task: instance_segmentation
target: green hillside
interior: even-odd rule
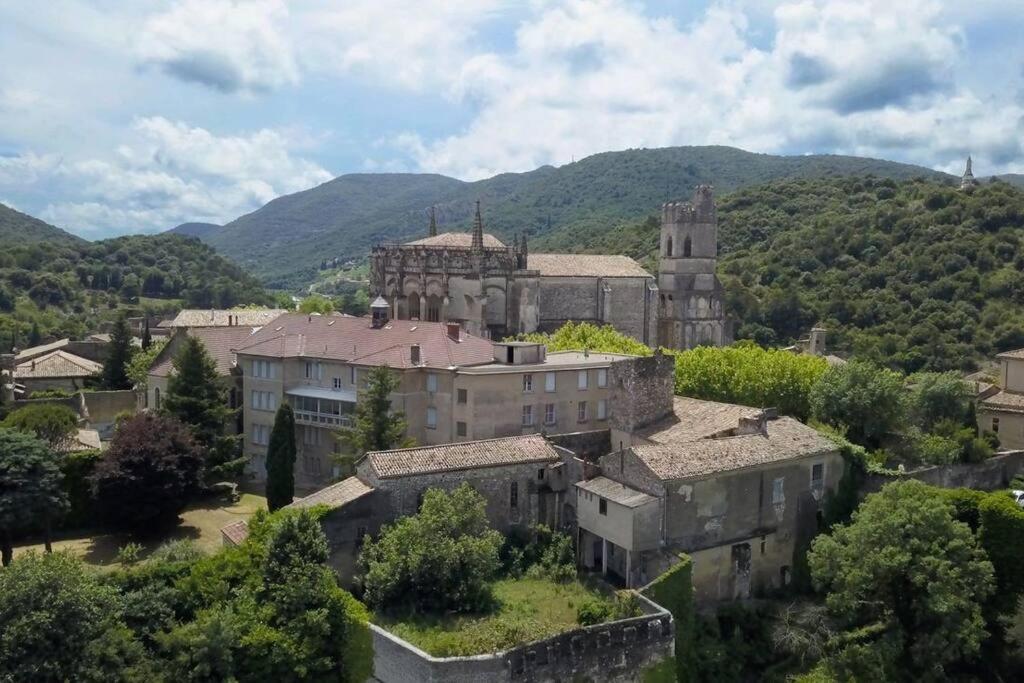
[[[0,252],[0,352],[9,349],[13,341],[24,348],[34,325],[42,337],[79,336],[95,331],[102,322],[112,320],[122,312],[138,315],[145,311],[174,311],[182,307],[219,308],[251,303],[270,304],[270,297],[255,279],[196,239],[171,234],[131,236],[95,242],[75,241],[54,241],[6,244]]]
[[[523,230],[533,238],[559,233],[564,239],[544,244],[579,251],[579,235],[596,236],[622,223],[647,215],[667,200],[689,197],[696,183],[714,183],[719,194],[776,179],[865,174],[901,179],[918,176],[949,177],[920,167],[873,159],[825,155],[785,157],[751,153],[728,147],[678,147],[602,153],[559,168],[543,167],[527,173],[501,175],[472,184],[438,175],[410,174],[348,174],[310,190],[278,198],[253,213],[243,216],[204,237],[210,244],[274,287],[299,287],[312,281],[323,258],[345,260],[363,258],[377,241],[405,239],[425,232],[429,207],[437,204],[441,229],[468,229],[476,199],[482,200],[488,230],[506,239]]]
[[[82,239],[63,230],[31,216],[20,212],[0,203],[0,247],[4,247],[37,242],[58,242],[67,244],[84,243]]]
[[[197,237],[201,239],[207,239],[214,231],[218,230],[221,226],[217,224],[198,222],[183,223],[169,230],[168,232],[191,237]]]

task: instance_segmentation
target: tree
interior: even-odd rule
[[[162,406],[163,412],[188,426],[206,455],[205,475],[208,480],[236,474],[240,471],[246,459],[239,454],[239,438],[225,434],[225,425],[235,413],[228,405],[227,390],[218,374],[215,361],[210,357],[201,341],[194,337],[186,336],[183,345],[173,360],[173,371],[169,377],[167,390]]]
[[[10,565],[13,555],[13,542],[16,535],[37,527],[41,524],[46,535],[46,549],[50,550],[50,528],[53,519],[67,507],[67,498],[61,486],[62,480],[59,458],[45,443],[32,435],[10,429],[0,428],[0,554],[4,566]]]
[[[149,348],[138,351],[134,353],[131,360],[128,365],[127,374],[132,385],[138,391],[146,392],[148,384],[148,374],[149,370],[156,358],[168,343],[168,339],[157,339],[150,344]]]
[[[438,613],[450,611],[467,612],[482,609],[490,604],[492,581],[500,566],[499,554],[503,541],[501,535],[489,526],[484,498],[464,482],[450,494],[438,489],[430,489],[425,493],[420,511],[384,527],[377,540],[367,539],[360,561],[364,571],[364,600],[374,608],[407,608]]]
[[[898,373],[877,366],[869,362],[855,360],[843,365],[830,367],[811,391],[810,398],[811,413],[817,420],[835,427],[847,429],[846,436],[855,443],[866,446],[877,446],[882,438],[903,422],[905,412],[903,380]]]
[[[143,333],[141,340],[141,347],[143,351],[148,351],[152,343],[152,337],[148,315],[145,320],[145,325]]]
[[[313,294],[304,298],[300,303],[298,309],[300,313],[310,314],[314,313],[327,314],[335,312],[334,302],[329,298],[318,294]]]
[[[131,385],[127,374],[128,366],[135,352],[130,329],[124,316],[120,316],[115,323],[111,335],[111,339],[103,366],[102,377],[103,386],[108,390],[130,389]]]
[[[93,492],[102,516],[112,526],[142,532],[153,532],[174,523],[192,495],[198,490],[203,460],[202,452],[188,428],[173,418],[144,412],[119,422],[109,447],[96,467],[92,478]]]
[[[946,420],[959,424],[967,424],[971,406],[971,393],[962,378],[955,372],[940,373],[930,372],[913,374],[909,379],[910,390],[909,395],[909,412],[915,423],[924,431],[932,431],[937,423]],[[976,430],[976,421],[972,420],[968,426]]]
[[[38,321],[33,321],[28,342],[30,347],[34,347],[40,345],[42,341],[42,337]]]
[[[859,632],[854,642],[868,633],[894,647],[900,669],[911,675],[941,675],[943,667],[976,654],[987,634],[981,606],[994,589],[993,566],[976,543],[969,526],[955,520],[953,506],[922,483],[912,480],[888,484],[878,493],[869,495],[847,525],[835,526],[831,534],[817,537],[807,558],[816,589],[827,591],[826,604],[830,611],[844,623],[848,633]]]
[[[20,408],[12,412],[0,423],[0,427],[31,433],[39,439],[47,443],[52,450],[59,452],[67,451],[74,441],[78,428],[78,415],[64,404],[34,403]]]
[[[359,453],[384,450],[409,446],[412,442],[405,434],[407,426],[403,412],[391,412],[391,394],[399,387],[399,378],[386,366],[377,366],[370,370],[355,409],[354,427],[340,430],[339,438],[348,444]]]
[[[155,673],[148,670],[140,644],[133,640],[119,617],[121,598],[113,587],[103,583],[78,560],[68,553],[39,554],[30,552],[0,572],[0,625],[0,679],[7,681],[120,681],[143,680]]]
[[[294,414],[290,405],[284,402],[277,411],[273,428],[270,436],[266,461],[267,480],[266,489],[268,510],[273,511],[291,503],[294,497],[294,468],[296,457]]]

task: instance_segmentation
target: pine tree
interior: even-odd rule
[[[33,322],[30,333],[29,342],[30,347],[38,346],[42,342],[42,337],[40,329],[38,322]]]
[[[399,378],[386,366],[378,366],[369,371],[365,389],[360,393],[355,412],[354,427],[340,431],[339,438],[359,453],[411,446],[413,441],[405,436],[407,426],[404,413],[391,411],[391,394],[399,387]]]
[[[284,402],[277,411],[273,428],[270,437],[266,461],[267,480],[266,491],[268,509],[272,512],[292,502],[294,495],[294,466],[296,459],[295,430],[294,414],[290,405]]]
[[[127,373],[127,367],[134,353],[131,332],[124,316],[121,316],[115,323],[111,335],[111,340],[103,368],[102,376],[103,386],[110,390],[131,389],[131,383]]]
[[[148,316],[145,321],[145,326],[143,334],[141,341],[141,346],[143,350],[148,351],[152,343],[152,338]]]
[[[239,437],[225,434],[225,426],[236,412],[228,406],[227,390],[218,374],[215,361],[209,356],[201,340],[188,336],[173,360],[173,372],[169,378],[167,390],[162,407],[163,412],[175,418],[190,428],[197,442],[205,452],[205,475],[208,480],[237,474],[244,463],[244,458],[239,455]]]

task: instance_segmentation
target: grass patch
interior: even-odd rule
[[[377,624],[434,656],[465,656],[505,650],[520,644],[550,637],[577,627],[577,606],[588,601],[604,602],[611,608],[614,601],[612,592],[598,590],[579,581],[559,583],[544,579],[500,579],[494,584],[495,608],[487,614],[448,615],[417,615],[401,617],[375,615],[373,620]]]

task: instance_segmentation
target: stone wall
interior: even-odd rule
[[[374,680],[384,683],[409,683],[441,681],[458,683],[484,681],[520,681],[534,683],[565,681],[641,681],[644,669],[674,654],[674,624],[670,612],[641,595],[637,595],[645,614],[638,617],[572,630],[548,639],[520,646],[503,652],[467,657],[436,658],[379,627],[371,625],[374,645]]]
[[[880,490],[885,484],[902,479],[915,479],[931,485],[943,488],[955,488],[962,487],[983,490],[993,490],[1005,487],[1018,474],[1024,472],[1024,449],[995,455],[981,463],[944,465],[928,467],[898,475],[891,475],[872,473],[868,475],[861,489],[861,494],[866,495]]]
[[[135,392],[131,390],[84,392],[80,395],[83,397],[85,412],[83,416],[87,419],[91,427],[98,430],[104,439],[110,438],[116,416],[124,412],[136,413],[138,404],[138,398]]]
[[[553,435],[547,436],[548,441],[570,451],[579,458],[590,461],[594,461],[611,450],[610,433],[607,429]]]
[[[653,346],[654,340],[649,339],[650,318],[657,315],[657,305],[649,288],[654,278],[644,277],[540,277],[539,314],[539,331],[552,332],[569,321],[611,325],[620,332]]]
[[[611,428],[628,434],[657,421],[672,413],[674,394],[674,357],[656,352],[653,356],[637,358],[612,364],[609,373],[611,415],[609,421]],[[612,448],[618,448],[618,444],[612,444]]]

